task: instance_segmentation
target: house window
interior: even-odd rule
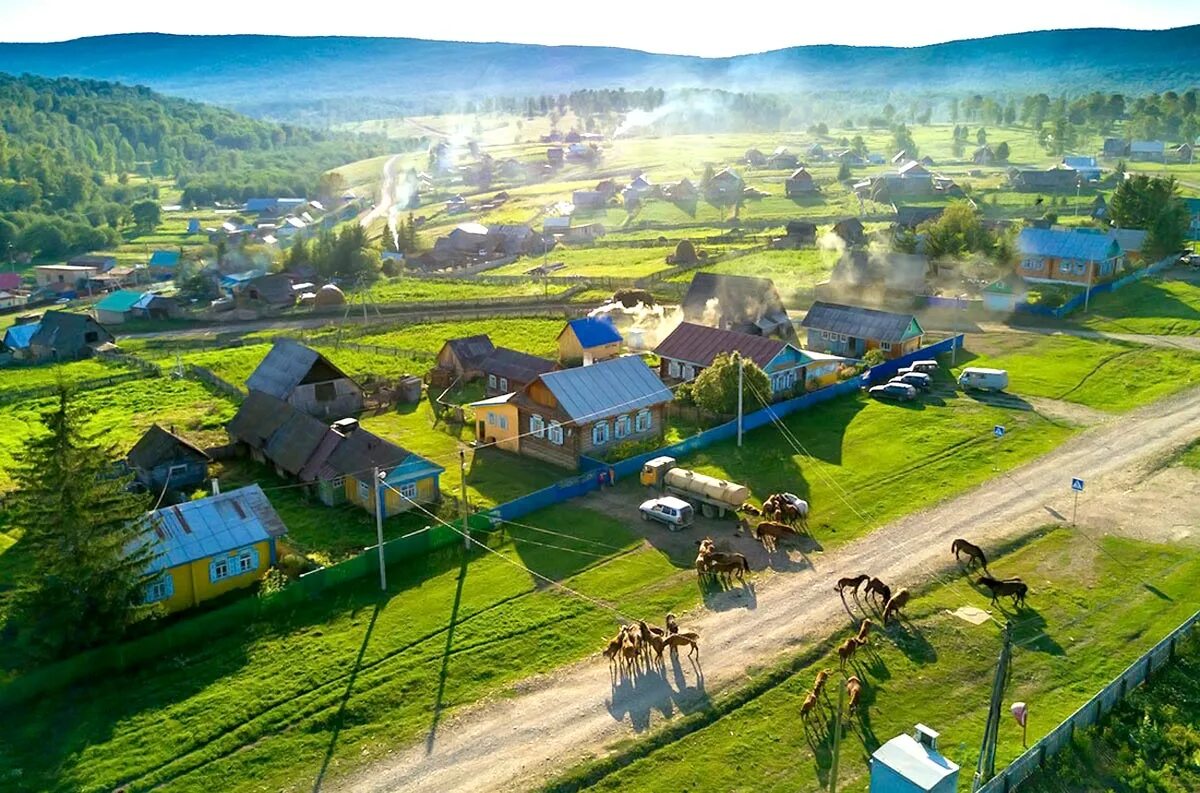
[[[145,593],[145,603],[152,603],[164,600],[170,597],[173,593],[173,580],[169,574],[163,573],[161,577],[147,585]]]
[[[677,379],[680,375],[680,365],[678,361],[670,360],[668,363],[668,375]]]
[[[1075,264],[1074,268],[1074,272],[1079,275],[1084,274],[1087,268],[1087,264],[1081,262]]]
[[[503,416],[497,416],[497,423],[501,430],[508,430],[508,424],[507,417]]]
[[[682,375],[684,380],[690,380],[694,378],[695,374],[695,370],[693,366],[689,365],[683,365],[682,370]]]
[[[1042,269],[1042,263],[1038,260],[1030,259],[1022,260],[1022,268],[1026,270],[1037,271]]]
[[[821,338],[824,340],[828,340],[830,339],[830,335],[828,331],[821,331]]]
[[[230,576],[230,570],[228,558],[222,558],[213,561],[210,566],[210,578],[211,582],[216,582],[224,579]]]
[[[839,341],[844,343],[848,341],[848,336],[845,334],[840,334],[838,341],[839,339]]]
[[[338,476],[329,481],[333,488],[340,489],[344,488],[345,480],[345,476]]]
[[[535,415],[530,416],[529,429],[530,431],[535,437],[542,438],[544,434],[544,419],[539,415]]]
[[[635,417],[635,426],[636,432],[640,433],[648,431],[652,425],[652,413],[648,410],[640,410]]]
[[[592,434],[592,438],[593,444],[598,446],[606,443],[609,439],[609,427],[607,421],[601,421],[593,425]]]
[[[499,390],[507,392],[508,390],[508,379],[501,377],[499,380]]]
[[[880,343],[880,347],[882,351],[886,352],[890,352],[892,349],[892,343],[884,341]]]
[[[361,480],[356,480],[358,497],[363,503],[369,503],[371,498],[371,487],[369,483]]]
[[[237,574],[241,574],[253,571],[256,566],[255,554],[249,551],[243,551],[236,559]]]
[[[493,374],[488,374],[488,384],[489,388],[494,389],[497,387],[497,377]]]
[[[85,343],[94,343],[98,341],[98,333],[94,331],[86,331],[85,334]]]
[[[614,434],[617,439],[621,439],[626,437],[631,434],[632,422],[630,416],[626,415],[621,415],[614,422]]]
[[[492,425],[496,425],[496,414],[489,412],[487,415],[487,424]]]
[[[416,499],[418,493],[417,482],[405,482],[400,485],[399,489],[401,496],[407,499],[414,500]]]
[[[334,401],[337,397],[337,393],[336,386],[331,382],[315,383],[314,390],[315,397],[318,402],[329,402]]]
[[[557,422],[551,421],[546,430],[547,438],[553,443],[557,445],[563,445],[564,441],[564,436],[562,426]]]

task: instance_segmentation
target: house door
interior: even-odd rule
[[[478,441],[484,441],[486,433],[486,425],[484,420],[477,421],[476,437]]]

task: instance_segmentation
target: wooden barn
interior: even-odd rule
[[[207,453],[174,432],[153,424],[127,453],[126,461],[137,482],[150,491],[155,493],[167,490],[179,491],[196,488],[203,484],[208,477],[208,465],[212,461]]]
[[[362,391],[358,384],[321,354],[297,342],[286,340],[276,342],[269,353],[246,381],[248,390],[262,392],[284,401],[306,414],[324,419],[344,418],[361,412],[364,404]]]

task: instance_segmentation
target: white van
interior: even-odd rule
[[[1008,374],[1006,370],[975,367],[967,367],[961,373],[957,382],[964,390],[972,389],[986,391],[1002,391],[1009,385]]]

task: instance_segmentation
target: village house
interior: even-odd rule
[[[1128,266],[1137,267],[1144,264],[1143,250],[1148,234],[1146,230],[1132,229],[1112,228],[1108,233],[1108,237],[1119,245],[1123,257]]]
[[[285,197],[259,197],[257,198],[249,198],[241,208],[244,213],[256,215],[263,218],[285,216],[290,213],[302,210],[307,204],[307,200],[303,198]]]
[[[787,170],[796,169],[799,164],[797,156],[792,154],[784,145],[776,148],[772,154],[766,160],[766,167],[775,170]]]
[[[341,418],[361,412],[363,408],[363,396],[361,388],[347,375],[320,353],[294,341],[285,340],[276,342],[263,360],[246,381],[248,390],[263,392],[289,403],[304,413],[321,418]]]
[[[184,492],[201,486],[208,477],[208,467],[211,459],[206,452],[174,432],[153,423],[126,455],[126,462],[138,483],[152,493],[171,491]]]
[[[1055,167],[1046,170],[1033,168],[1019,168],[1010,169],[1009,174],[1010,185],[1015,191],[1026,192],[1066,193],[1077,189],[1080,183],[1080,175],[1072,169]]]
[[[1170,149],[1173,155],[1175,160],[1182,163],[1190,163],[1194,161],[1195,146],[1189,143],[1185,143]]]
[[[554,361],[504,347],[497,347],[482,360],[479,366],[486,383],[485,392],[488,396],[500,395],[521,389],[539,375],[553,370],[558,366]]]
[[[767,160],[763,152],[755,148],[751,148],[746,151],[743,158],[743,162],[747,165],[753,167],[762,167],[766,165]]]
[[[569,321],[557,337],[559,363],[565,366],[590,365],[619,355],[622,337],[610,321],[602,318],[586,317]]]
[[[102,254],[86,254],[72,257],[66,263],[67,265],[81,267],[90,267],[95,269],[99,273],[104,273],[109,271],[117,265],[117,260],[114,256]]]
[[[146,531],[131,550],[149,545],[154,555],[147,571],[152,577],[145,589],[144,603],[160,605],[168,614],[192,607],[236,589],[250,586],[258,581],[277,560],[277,540],[286,534],[286,527],[258,485],[254,485],[153,511],[144,519]]]
[[[894,205],[896,215],[895,226],[902,229],[913,230],[922,223],[939,218],[944,211],[944,207],[936,206],[932,207],[926,206],[902,206]]]
[[[867,241],[865,227],[859,219],[854,217],[850,217],[839,221],[832,226],[832,233],[841,239],[848,246],[865,245]]]
[[[516,392],[508,392],[468,404],[475,411],[476,437],[478,441],[514,453],[518,453],[520,440],[518,429],[519,420],[515,402]]]
[[[482,376],[481,362],[496,349],[487,334],[479,334],[473,336],[450,339],[443,343],[436,356],[436,364],[430,378],[432,384],[442,387],[447,387],[456,379],[464,383],[469,382]]]
[[[1186,235],[1187,239],[1195,241],[1200,240],[1200,198],[1182,198],[1189,218],[1188,230]]]
[[[972,155],[972,163],[980,165],[991,165],[996,162],[995,152],[990,145],[985,144],[975,149]]]
[[[852,358],[861,358],[872,349],[880,349],[886,358],[898,358],[920,349],[924,331],[914,315],[819,301],[811,305],[801,325],[807,329],[808,338],[806,348],[823,351]]]
[[[1066,155],[1061,162],[1064,167],[1074,171],[1085,181],[1095,181],[1100,178],[1101,170],[1095,157],[1078,155]]]
[[[730,203],[740,200],[745,186],[742,177],[729,168],[724,168],[714,174],[705,186],[705,194],[708,199],[715,202]]]
[[[600,362],[590,366],[561,370],[540,375],[514,396],[518,430],[518,449],[521,454],[573,470],[578,468],[580,456],[603,458],[611,448],[619,444],[661,439],[664,425],[664,408],[673,398],[671,392],[638,356],[626,356]]]
[[[284,273],[257,274],[248,279],[235,284],[232,288],[233,298],[240,307],[268,310],[292,307],[296,301],[291,279]]]
[[[1089,231],[1030,227],[1021,230],[1016,245],[1020,260],[1020,274],[1026,281],[1075,284],[1092,284],[1115,275],[1120,265],[1122,253],[1119,243],[1107,235]]]
[[[1130,156],[1130,148],[1129,143],[1122,139],[1109,137],[1104,140],[1102,148],[1102,156],[1109,159],[1113,159]]]
[[[584,244],[592,242],[606,234],[606,230],[603,224],[599,223],[590,223],[577,226],[569,227],[563,235],[564,241],[571,244]]]
[[[681,310],[686,321],[752,335],[775,336],[787,341],[795,341],[795,333],[781,298],[771,279],[743,276],[698,272],[694,276],[681,305]]]
[[[1023,279],[1014,273],[1010,273],[1004,277],[986,286],[982,291],[982,302],[985,309],[992,312],[1001,313],[1011,313],[1015,311],[1018,304],[1026,301],[1028,290]]]
[[[675,328],[653,351],[660,357],[659,377],[666,383],[691,381],[712,364],[718,355],[737,353],[763,370],[770,380],[772,395],[775,399],[784,398],[807,384],[806,367],[813,362],[806,353],[791,343],[770,337],[756,336],[685,322]]]
[[[142,297],[143,293],[135,290],[119,290],[110,293],[100,300],[94,307],[93,313],[97,322],[107,325],[121,324],[132,317],[133,308]]]
[[[98,266],[86,265],[80,266],[60,264],[54,265],[38,265],[34,267],[34,274],[36,282],[39,287],[48,287],[63,290],[75,290],[85,288],[89,280],[100,273]]]
[[[1129,143],[1129,160],[1136,161],[1165,162],[1166,144],[1160,140],[1134,140]]]
[[[818,188],[810,172],[804,167],[800,167],[793,171],[785,181],[785,194],[788,198],[814,194],[818,192]]]
[[[555,146],[547,148],[546,153],[547,163],[554,167],[559,167],[564,163],[565,153],[562,147]]]
[[[556,216],[546,217],[543,222],[543,233],[546,235],[560,235],[565,234],[570,230],[572,219],[570,215],[564,216]]]
[[[48,309],[37,322],[19,324],[11,327],[5,332],[4,344],[16,360],[36,362],[77,360],[91,356],[97,348],[115,341],[113,335],[90,316]]]
[[[788,221],[785,227],[785,233],[783,237],[771,239],[770,247],[777,249],[792,249],[815,245],[816,239],[816,225],[808,221]]]
[[[139,300],[132,306],[132,313],[133,318],[159,320],[164,319],[173,319],[179,317],[182,312],[182,308],[178,297],[161,295],[153,292],[146,292],[140,296]]]
[[[179,250],[156,250],[151,255],[147,265],[151,277],[174,277],[178,270],[181,257]]]
[[[826,152],[822,145],[818,143],[814,143],[807,149],[807,156],[812,159],[817,160],[824,160],[826,157]]]
[[[664,188],[664,197],[668,200],[678,203],[691,203],[699,200],[700,192],[694,183],[689,178],[685,177],[678,182]]]
[[[603,208],[606,204],[610,196],[596,190],[577,190],[572,193],[572,204],[579,209],[596,209]]]

